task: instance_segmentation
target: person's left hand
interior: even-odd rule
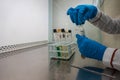
[[[98,12],[97,7],[96,7],[93,5],[78,5],[77,7],[73,8],[69,8],[67,11],[67,15],[69,15],[72,22],[76,24],[76,25],[80,25],[84,24],[86,20],[92,19],[96,16],[97,12]]]
[[[101,62],[105,51],[107,47],[93,40],[91,40],[84,36],[80,36],[79,34],[76,34],[77,42],[79,50],[83,56],[90,58],[97,59],[97,60],[101,60]]]

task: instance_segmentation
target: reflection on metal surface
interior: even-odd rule
[[[107,75],[109,74],[102,73],[92,70],[85,68],[81,68],[70,64],[70,66],[78,69],[82,69],[89,72],[103,76],[110,77],[111,78],[115,78],[115,76]],[[93,67],[92,66],[92,68],[93,68]]]
[[[88,71],[83,69],[79,69],[76,79],[77,80],[102,80],[102,79],[101,75],[91,72]],[[83,68],[87,69],[92,70],[102,73],[101,72],[105,71],[103,69],[94,67],[88,67],[90,66],[86,67]]]
[[[67,60],[63,60],[51,59],[50,62],[49,73],[50,71],[50,80],[71,80],[69,79],[71,75],[69,74],[73,73],[71,71],[71,67],[68,65],[72,63],[74,59],[74,54],[71,59]]]
[[[86,58],[85,60],[84,58],[84,62],[79,62],[82,60],[78,58],[81,58],[79,54],[79,57],[76,52],[71,58],[72,59],[66,60],[60,60],[54,59],[50,59],[49,70],[49,76],[50,74],[49,80],[120,80],[119,75],[120,77],[120,72],[116,70],[108,68],[102,69],[104,68],[98,68],[98,67],[90,65],[90,64],[83,66],[81,65],[85,65],[81,63],[85,63]],[[83,69],[77,69],[70,66],[70,64],[75,64],[81,68]],[[90,63],[88,59],[87,62],[89,62]],[[79,65],[76,63],[80,63]]]

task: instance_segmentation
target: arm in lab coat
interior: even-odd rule
[[[120,18],[116,19],[113,19],[110,17],[101,12],[98,12],[96,16],[96,17],[91,20],[88,21],[90,22],[97,27],[103,31],[108,33],[111,34],[120,34]]]
[[[90,22],[94,25],[96,26],[103,31],[108,33],[111,34],[120,34],[120,19],[113,19],[101,12],[98,12],[96,16],[96,17],[89,21]],[[103,56],[103,60],[102,60],[105,66],[109,67],[114,68],[120,71],[120,49],[111,48],[107,48],[105,51]]]
[[[104,65],[108,67],[116,69],[120,71],[120,49],[111,48],[107,48],[104,53],[103,57],[103,61],[102,59]]]

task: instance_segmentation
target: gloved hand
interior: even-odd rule
[[[91,19],[95,17],[98,11],[96,7],[92,5],[79,5],[75,8],[69,8],[67,12],[67,15],[69,15],[71,19],[71,21],[77,25],[80,25],[85,23],[85,21]]]
[[[102,60],[103,56],[104,53],[107,47],[95,41],[88,39],[87,37],[81,36],[78,34],[76,34],[77,42],[79,50],[83,56],[90,58],[97,59],[98,60]]]

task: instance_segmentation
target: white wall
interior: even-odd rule
[[[0,46],[15,44],[38,41],[44,40],[48,40],[48,0],[0,0]],[[16,51],[5,53],[1,53],[0,56],[0,80],[48,80],[48,67],[49,63],[48,56],[48,47],[46,46],[38,46],[36,47],[28,48]]]
[[[32,42],[37,41],[48,40],[48,0],[0,0],[0,46],[7,45],[15,44]]]
[[[46,46],[41,46],[43,47],[37,46],[39,47],[34,47],[30,48],[17,51],[16,51],[9,53],[9,56],[4,58],[1,58],[0,61],[0,80],[48,80],[48,71],[49,67],[48,69],[49,64],[48,59],[48,47]]]

